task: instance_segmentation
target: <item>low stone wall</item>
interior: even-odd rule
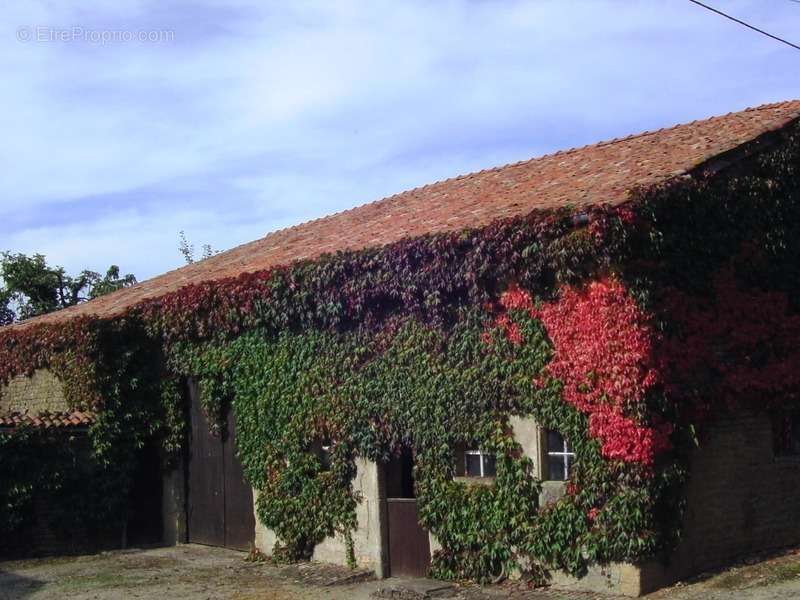
[[[591,565],[584,577],[576,578],[561,571],[551,572],[550,584],[555,588],[580,592],[593,592],[610,593],[634,597],[647,593],[643,579],[643,573],[640,567],[626,563],[614,563],[606,565]]]

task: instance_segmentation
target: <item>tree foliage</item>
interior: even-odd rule
[[[0,256],[0,277],[4,283],[0,290],[0,324],[7,324],[16,320],[26,319],[75,305],[86,300],[101,296],[136,283],[136,277],[131,274],[120,275],[120,268],[115,265],[110,266],[105,275],[89,270],[84,270],[75,276],[68,275],[63,267],[48,265],[45,255],[37,253],[30,256],[20,253],[3,252]]]

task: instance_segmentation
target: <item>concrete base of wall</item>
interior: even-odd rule
[[[591,566],[583,577],[577,578],[560,571],[551,573],[551,583],[555,588],[573,591],[611,593],[637,597],[647,592],[645,583],[642,579],[642,570],[637,566],[625,563],[615,563],[607,565],[599,565]]]
[[[674,565],[665,565],[655,560],[642,565],[635,565],[627,563],[613,563],[606,565],[596,565],[590,566],[587,573],[583,577],[577,578],[560,571],[552,572],[550,582],[554,588],[572,591],[610,593],[634,597],[638,597],[644,595],[673,584],[681,578]]]
[[[550,583],[554,588],[572,591],[610,593],[634,597],[638,597],[671,585],[690,576],[698,574],[697,571],[687,570],[686,566],[677,562],[665,564],[655,560],[641,565],[635,565],[627,563],[614,563],[606,565],[592,565],[583,577],[577,578],[560,571],[551,573]]]
[[[253,488],[253,510],[255,517],[255,526],[254,545],[257,550],[267,556],[271,556],[275,545],[277,541],[277,537],[273,530],[269,529],[262,524],[258,517],[257,505],[258,497],[258,491]]]

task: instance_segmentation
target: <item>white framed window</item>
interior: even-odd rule
[[[547,466],[547,479],[555,481],[567,481],[570,477],[572,468],[575,458],[575,454],[572,450],[568,442],[559,432],[551,430],[546,430],[545,437],[546,446],[545,451]]]
[[[478,477],[482,478],[495,477],[496,473],[496,460],[494,455],[480,449],[468,449],[464,451],[464,475],[468,477]]]

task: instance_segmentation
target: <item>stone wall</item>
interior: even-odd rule
[[[692,454],[690,465],[691,478],[687,488],[687,509],[681,542],[667,565],[654,563],[643,567],[643,586],[646,591],[706,570],[723,565],[750,553],[800,544],[800,459],[774,456],[771,423],[766,415],[749,414],[723,420],[711,427],[701,447]]]
[[[79,521],[65,519],[60,504],[66,501],[74,502],[74,496],[65,496],[58,492],[37,490],[33,497],[29,517],[21,526],[10,535],[0,536],[0,560],[6,560],[39,556],[49,556],[82,554],[120,547],[122,539],[120,528],[111,527],[109,531],[96,531]],[[41,449],[42,465],[58,461],[54,455],[64,453],[64,446],[69,445],[77,467],[81,469],[91,450],[90,442],[85,432],[61,431],[64,439]]]
[[[382,544],[386,537],[381,528],[385,522],[381,513],[383,509],[382,490],[378,465],[365,459],[356,459],[357,472],[353,484],[354,491],[362,497],[356,509],[358,527],[353,533],[354,553],[358,566],[374,570],[378,577],[383,577],[384,567],[382,558],[385,554]],[[337,535],[327,538],[316,546],[311,560],[347,566],[347,552],[346,543],[342,536]],[[266,528],[256,517],[255,545],[259,550],[268,555],[272,553],[276,538],[274,532]],[[254,505],[257,500],[257,491],[254,490]]]
[[[726,565],[748,554],[800,544],[800,459],[777,457],[773,453],[772,430],[769,418],[765,415],[747,414],[722,420],[710,427],[701,445],[690,457],[690,479],[686,488],[687,510],[684,521],[682,540],[667,562],[653,561],[639,566],[616,564],[592,567],[586,577],[577,580],[554,572],[553,581],[556,586],[582,590],[611,590],[633,596],[644,594],[707,570]]]
[[[255,516],[255,524],[254,547],[269,557],[272,555],[274,546],[277,540],[275,532],[263,525],[258,517],[257,505],[258,499],[258,490],[253,489],[253,513]]]
[[[749,553],[800,544],[800,459],[780,458],[773,455],[771,422],[767,416],[749,414],[724,420],[710,428],[701,447],[694,451],[690,460],[690,479],[686,491],[688,505],[681,542],[668,563],[653,561],[643,565],[620,564],[592,565],[584,578],[574,578],[558,572],[551,573],[554,586],[573,590],[613,592],[633,596],[644,594],[689,576],[730,562]],[[380,577],[385,571],[381,556],[387,556],[381,542],[387,538],[381,528],[386,521],[382,513],[382,493],[378,465],[360,459],[354,488],[362,493],[363,499],[358,508],[358,529],[354,534],[355,555],[359,565],[374,569]],[[530,419],[512,418],[511,423],[515,438],[533,461],[535,472],[541,473],[542,455],[541,437],[536,423]],[[317,546],[313,559],[346,565],[346,548],[343,540],[332,536]],[[267,554],[271,553],[275,538],[273,533],[257,523],[256,530],[256,546]],[[544,490],[541,502],[554,500],[554,490]],[[439,543],[431,536],[432,552]]]
[[[0,388],[0,414],[5,414],[13,412],[28,412],[32,414],[38,414],[44,412],[59,412],[69,410],[63,391],[63,385],[59,379],[49,371],[44,369],[38,369],[31,377],[19,376],[12,379],[9,384]]]
[[[640,569],[633,565],[622,563],[616,563],[607,565],[592,565],[584,577],[576,578],[560,571],[550,572],[550,582],[554,587],[582,592],[611,592],[632,596],[641,595],[641,576]],[[520,444],[523,452],[533,462],[533,474],[540,480],[544,479],[546,450],[542,428],[533,419],[511,416],[509,421],[515,441]],[[566,492],[566,483],[562,481],[549,481],[543,480],[538,502],[540,507],[558,501]],[[521,572],[511,573],[512,578],[520,577]]]
[[[509,420],[515,441],[520,444],[525,455],[533,461],[533,474],[541,481],[544,477],[544,467],[546,450],[544,444],[542,430],[533,419],[512,416]],[[558,500],[565,494],[566,484],[562,481],[542,481],[542,486],[539,498],[539,505],[543,506]]]
[[[378,577],[382,576],[384,571],[382,561],[383,552],[382,541],[385,537],[382,533],[381,527],[385,520],[380,517],[383,506],[378,464],[364,459],[356,459],[357,474],[353,482],[353,488],[362,498],[356,509],[358,527],[353,533],[354,554],[358,566],[373,569]],[[339,535],[326,539],[315,547],[313,560],[343,565],[347,565],[347,553],[345,540]]]

